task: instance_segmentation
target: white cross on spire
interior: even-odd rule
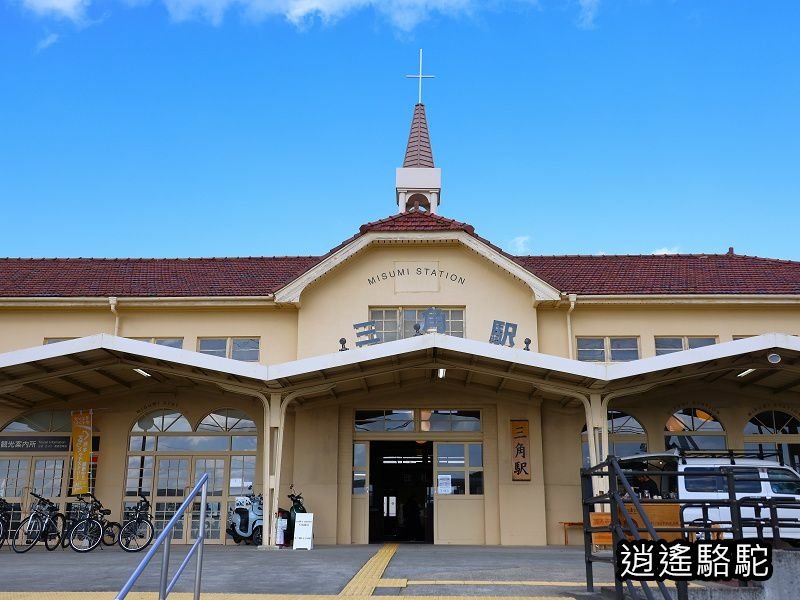
[[[406,75],[407,78],[417,78],[419,87],[418,90],[418,104],[422,104],[422,80],[426,78],[433,78],[436,76],[430,75],[423,75],[423,51],[421,48],[419,51],[419,75]]]

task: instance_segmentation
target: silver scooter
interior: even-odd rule
[[[261,545],[263,537],[263,498],[261,494],[257,495],[251,493],[246,496],[237,497],[234,506],[229,510],[227,532],[237,544],[242,541],[251,542],[257,546]]]

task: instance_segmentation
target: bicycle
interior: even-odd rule
[[[121,548],[127,552],[137,552],[142,550],[148,546],[152,540],[154,535],[154,528],[152,524],[152,515],[149,513],[151,505],[145,496],[140,495],[141,500],[133,508],[128,511],[129,518],[124,522],[119,535],[118,543]]]
[[[85,494],[92,499],[88,516],[77,522],[69,533],[69,544],[76,552],[88,552],[97,547],[101,542],[105,545],[110,546],[116,544],[118,540],[121,526],[118,522],[109,521],[105,518],[111,514],[111,510],[104,508],[102,504],[92,493]]]
[[[66,549],[70,544],[70,533],[77,523],[89,516],[91,511],[91,507],[84,497],[84,493],[71,496],[77,499],[77,503],[72,503],[65,518],[64,530],[62,530],[61,547]]]
[[[64,515],[58,512],[58,506],[46,498],[35,493],[30,492],[37,500],[31,510],[30,515],[21,521],[11,541],[12,549],[18,553],[24,553],[31,549],[42,538],[47,551],[52,551],[60,545],[65,520]]]
[[[2,547],[9,533],[13,509],[12,505],[2,498],[0,498],[0,547]]]

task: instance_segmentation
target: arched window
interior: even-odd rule
[[[248,493],[256,484],[257,427],[254,420],[241,410],[229,408],[221,408],[212,411],[200,420],[195,431],[187,418],[176,409],[161,409],[143,415],[131,426],[128,451],[128,465],[124,491],[126,508],[134,505],[139,494],[151,496],[156,533],[162,530],[180,503],[187,489],[205,473],[209,475],[207,492],[208,500],[206,518],[207,540],[223,544],[226,540],[223,526],[224,516],[235,501],[236,497]],[[187,523],[173,529],[173,540],[188,541],[197,537],[200,526],[196,512],[192,512]]]
[[[226,408],[215,411],[204,417],[198,426],[198,431],[247,432],[256,432],[257,428],[255,422],[245,413],[239,410]]]
[[[676,448],[684,450],[718,450],[727,448],[725,430],[721,422],[712,414],[701,408],[683,408],[674,413],[667,421],[665,428],[665,447],[669,449]]]
[[[2,431],[7,432],[71,432],[71,420],[70,411],[66,410],[45,410],[32,413],[19,417],[4,427]]]
[[[622,411],[616,410],[609,410],[607,423],[609,435],[609,444],[608,453],[619,457],[632,455],[647,452],[647,442],[646,431],[639,421],[632,416]],[[582,445],[584,466],[590,466],[587,426],[584,426],[582,432]]]
[[[800,419],[790,414],[775,410],[769,410],[754,415],[746,424],[744,430],[744,446],[746,450],[763,454],[765,459],[779,461],[781,456],[784,462],[797,469],[800,464]]]
[[[168,432],[172,433],[193,431],[190,423],[182,413],[172,410],[158,410],[146,414],[139,418],[132,428],[131,432],[147,432],[151,433],[164,432]]]

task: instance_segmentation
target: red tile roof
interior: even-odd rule
[[[424,105],[416,103],[403,166],[405,168],[433,168],[434,164]]]
[[[321,257],[245,257],[238,258],[140,259],[103,259],[87,258],[65,259],[0,259],[0,297],[101,297],[106,296],[145,297],[234,296],[266,296],[285,285],[319,262]]]
[[[649,294],[800,294],[800,262],[737,255],[730,254],[661,255],[549,256],[522,256],[515,259],[517,263],[563,292],[590,295]]]
[[[787,261],[729,254],[717,255],[518,256],[512,256],[477,235],[471,225],[429,213],[411,211],[362,225],[358,233],[323,256],[161,259],[0,259],[0,297],[171,297],[214,296],[262,296],[274,293],[338,250],[369,232],[438,231],[463,231],[500,252],[562,292],[589,295],[642,294],[800,294],[800,262]]]

